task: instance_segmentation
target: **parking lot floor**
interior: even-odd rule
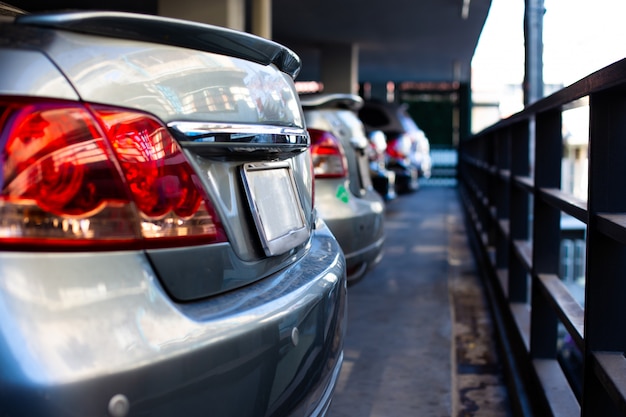
[[[510,417],[511,412],[495,345],[492,323],[467,239],[457,189],[443,186],[423,186],[417,193],[401,196],[387,204],[385,225],[386,231],[384,259],[359,282],[348,287],[348,324],[344,352],[344,363],[328,417],[467,417],[471,416]]]

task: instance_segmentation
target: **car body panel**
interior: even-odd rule
[[[73,100],[78,100],[78,95],[69,82],[42,52],[30,50],[6,50],[0,50],[0,73],[4,74],[0,81],[0,94],[8,95],[29,94],[44,97]]]
[[[320,215],[336,237],[344,253],[349,270],[359,271],[361,265],[370,268],[377,264],[382,256],[382,248],[385,240],[384,225],[384,203],[380,200],[380,196],[372,190],[368,190],[365,196],[356,197],[352,195],[348,195],[344,192],[348,187],[345,181],[340,179],[326,179],[322,181],[316,181],[316,204]]]
[[[94,103],[111,104],[150,112],[166,123],[176,120],[231,123],[251,123],[271,125],[303,127],[303,121],[292,79],[272,65],[266,66],[238,58],[166,45],[136,43],[122,39],[96,38],[78,33],[67,32],[53,33],[47,35],[52,39],[45,51],[66,76],[83,100]]]
[[[18,415],[63,415],[67,406],[72,406],[72,415],[104,415],[110,399],[119,394],[129,398],[131,414],[171,415],[177,407],[184,406],[185,415],[273,415],[263,410],[281,406],[285,412],[304,401],[314,409],[316,397],[307,398],[308,384],[324,386],[340,365],[345,311],[345,282],[342,278],[345,266],[332,234],[321,224],[307,257],[269,278],[240,291],[192,304],[173,303],[142,253],[54,254],[0,253],[0,276],[12,278],[0,280],[0,317],[2,386],[0,398],[4,411]],[[251,401],[226,401],[227,397],[240,398],[244,395]],[[298,340],[294,342],[294,329],[298,329]]]
[[[227,242],[142,250],[19,251],[3,246],[0,253],[0,408],[4,414],[20,416],[120,415],[307,416],[323,416],[328,408],[342,363],[346,318],[346,260],[338,242],[313,207],[309,144],[299,100],[292,79],[299,69],[298,57],[284,47],[256,37],[206,25],[147,16],[104,12],[85,14],[94,26],[84,25],[83,14],[54,14],[24,18],[16,24],[2,19],[0,27],[0,55],[17,57],[15,62],[36,63],[43,76],[21,77],[11,86],[5,77],[19,77],[19,72],[3,61],[0,65],[0,98],[26,97],[119,108],[156,117],[176,140],[227,235]],[[281,209],[302,211],[305,234],[269,256],[259,237],[264,228],[254,222],[254,207],[243,183],[244,165],[277,164],[293,177],[293,200],[286,200]],[[180,30],[197,38],[176,37],[176,44],[158,42],[159,33],[141,34],[142,30],[161,27],[165,33]],[[120,32],[113,37],[107,30],[134,27],[132,34]],[[221,41],[208,47],[202,43],[203,36]],[[274,191],[278,197],[287,191],[282,186]]]

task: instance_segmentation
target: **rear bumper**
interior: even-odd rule
[[[349,281],[358,279],[372,266],[376,264],[381,258],[385,238],[384,229],[384,202],[380,195],[373,190],[367,191],[363,196],[357,197],[351,194],[346,198],[341,198],[342,194],[337,191],[342,184],[342,181],[316,181],[316,205],[319,213],[337,239],[345,255]]]
[[[350,256],[346,255],[347,273],[348,274],[347,278],[349,283],[355,282],[364,276],[367,272],[381,261],[383,256],[383,246],[385,237],[381,236],[378,240],[356,252],[351,253]]]
[[[346,264],[337,243],[324,224],[320,222],[305,256],[281,272],[248,286],[199,302],[180,304],[173,303],[160,285],[143,253],[38,254],[0,253],[0,403],[5,414],[16,416],[109,415],[109,407],[128,406],[128,415],[170,416],[174,415],[251,416],[322,416],[328,406],[341,364],[346,315]]]
[[[371,171],[371,178],[373,186],[376,192],[380,194],[384,201],[391,201],[397,197],[395,190],[395,172],[385,169],[378,171]]]
[[[387,167],[387,168],[395,173],[395,190],[397,194],[403,194],[415,191],[419,188],[419,174],[418,169],[414,166],[409,164],[399,163],[395,161],[389,161]]]

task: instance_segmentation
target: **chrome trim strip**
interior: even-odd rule
[[[306,129],[295,127],[276,126],[222,123],[176,122],[171,122],[167,124],[169,128],[181,134],[184,140],[192,142],[221,143],[234,143],[241,144],[250,143],[279,144],[298,145],[307,146],[309,143],[309,137]],[[236,135],[249,136],[251,141],[239,140],[235,142],[229,138],[214,138],[211,140],[203,140],[201,139],[213,135]]]
[[[273,134],[296,135],[307,135],[307,131],[304,128],[279,126],[256,125],[229,123],[213,123],[209,122],[205,123],[193,122],[170,122],[167,126],[187,135],[213,133],[238,133],[261,134]]]

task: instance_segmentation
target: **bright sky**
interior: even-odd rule
[[[545,12],[543,22],[543,78],[545,84],[567,86],[596,71],[614,62],[626,58],[626,0],[544,0]],[[497,121],[497,117],[504,117],[523,109],[523,96],[521,89],[524,73],[524,0],[492,0],[491,8],[472,61],[472,93],[474,98],[485,103],[498,103],[498,114],[488,113],[474,114],[473,128],[479,130]],[[588,109],[581,107],[563,113],[563,124],[570,134],[567,142],[583,144],[588,141]],[[586,184],[583,179],[572,191],[582,198],[586,198]]]
[[[611,63],[626,57],[626,25],[624,21],[626,14],[626,0],[544,0],[545,7],[543,40],[544,46],[544,82],[548,84],[559,84],[568,85],[578,80],[586,75]],[[520,84],[523,78],[524,64],[524,45],[523,30],[524,0],[492,0],[490,12],[479,42],[472,64],[475,79],[474,86],[482,82],[510,84]]]

